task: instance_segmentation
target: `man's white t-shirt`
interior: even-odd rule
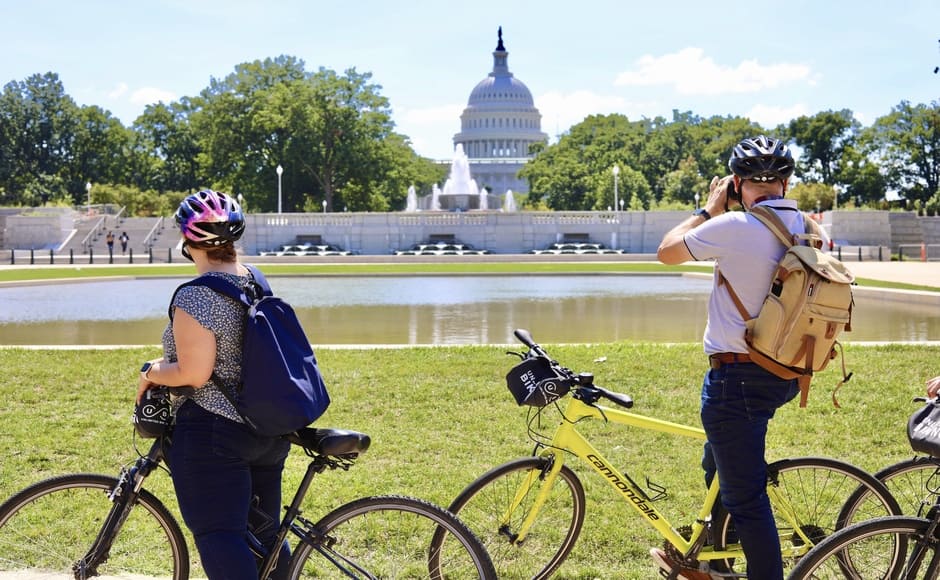
[[[759,313],[770,287],[771,279],[779,260],[787,249],[765,225],[747,212],[727,212],[703,223],[685,234],[684,241],[695,261],[715,259],[716,267],[731,285],[751,317]],[[745,324],[726,287],[719,287],[717,272],[708,305],[708,319],[703,339],[705,354],[728,352],[746,353]],[[799,211],[795,200],[775,199],[762,202],[758,205],[773,209],[791,232],[800,233],[804,231],[803,213]]]

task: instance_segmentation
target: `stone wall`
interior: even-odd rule
[[[554,243],[565,241],[593,242],[634,254],[654,254],[665,232],[689,216],[689,211],[631,212],[530,212],[473,211],[458,212],[249,214],[247,230],[241,244],[243,253],[253,255],[296,243],[298,239],[314,239],[369,255],[386,255],[433,239],[448,238],[499,254],[517,254],[545,248]],[[940,217],[919,217],[912,213],[877,211],[838,211],[823,213],[822,225],[838,245],[886,247],[895,253],[900,244],[940,244]],[[31,212],[28,216],[0,212],[0,249],[58,249],[72,236],[83,236],[87,227],[76,230],[75,214],[60,212]]]
[[[73,216],[68,212],[40,212],[28,215],[0,215],[0,248],[7,249],[57,249],[68,240],[75,230]]]

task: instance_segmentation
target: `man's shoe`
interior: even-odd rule
[[[679,569],[678,580],[712,580],[712,575],[695,569],[684,567],[680,564],[668,556],[665,551],[659,548],[651,548],[650,554],[656,564],[667,574],[671,572],[675,569]]]

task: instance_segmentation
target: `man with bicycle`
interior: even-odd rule
[[[758,204],[773,209],[791,232],[804,232],[803,217],[794,200],[784,198],[795,165],[790,151],[782,141],[762,135],[742,140],[734,148],[728,164],[733,175],[712,179],[706,204],[666,234],[658,248],[658,258],[664,265],[706,260],[715,260],[715,281],[708,305],[708,319],[703,340],[710,367],[703,380],[701,416],[707,438],[702,462],[708,484],[718,473],[722,504],[731,514],[747,560],[748,578],[763,580],[783,580],[783,568],[779,538],[766,490],[767,473],[764,449],[768,423],[778,408],[794,398],[799,391],[797,381],[781,379],[750,361],[745,340],[745,322],[718,273],[732,286],[751,317],[759,313],[776,265],[786,249],[769,229],[747,211]],[[650,553],[660,567],[688,580],[709,579],[707,572],[683,568],[656,547]],[[729,204],[740,204],[745,212],[728,212]]]

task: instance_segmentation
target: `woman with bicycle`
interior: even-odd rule
[[[254,496],[260,499],[259,507],[274,524],[268,527],[272,536],[258,538],[269,543],[278,526],[281,503],[281,476],[290,445],[286,439],[257,435],[243,420],[221,389],[234,387],[239,380],[245,308],[239,303],[204,286],[186,286],[177,292],[170,307],[171,320],[163,335],[164,357],[146,362],[141,369],[137,400],[149,389],[161,385],[174,387],[175,424],[168,461],[183,520],[192,532],[207,576],[211,579],[257,579],[257,563],[245,536]],[[248,270],[239,262],[234,244],[244,232],[245,220],[239,204],[226,193],[204,190],[184,198],[174,216],[182,234],[182,255],[193,262],[199,275],[221,276],[243,287],[249,283]],[[277,570],[285,573],[290,552],[284,543]],[[225,384],[216,384],[213,375]]]

